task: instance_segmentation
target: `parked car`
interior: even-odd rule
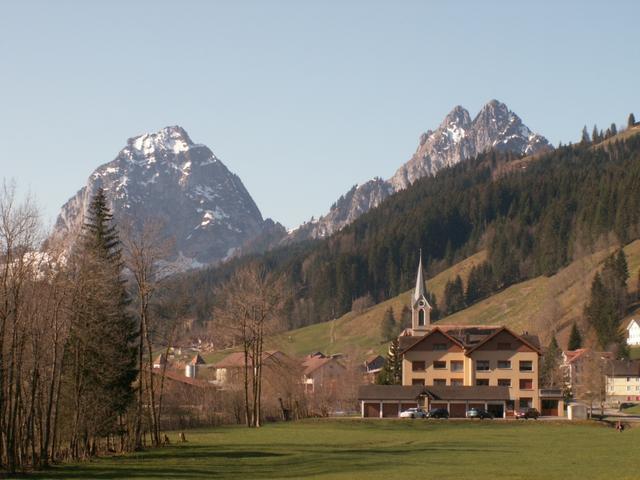
[[[417,408],[413,407],[415,408],[410,408],[401,412],[400,414],[400,418],[426,418],[427,415],[425,411],[420,408]]]
[[[449,413],[447,409],[443,408],[436,408],[429,410],[426,415],[426,418],[439,418],[448,419],[449,417]]]
[[[466,417],[469,418],[490,419],[494,418],[493,414],[492,414],[487,411],[483,409],[474,408],[470,408],[466,413]]]
[[[532,418],[537,420],[540,415],[536,408],[527,408],[516,411],[515,416],[516,419],[527,419]]]

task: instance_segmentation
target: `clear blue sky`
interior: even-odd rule
[[[415,150],[420,133],[434,127],[457,103],[467,107],[473,117],[484,102],[496,97],[520,115],[528,126],[556,143],[576,140],[583,125],[624,123],[630,110],[640,119],[640,45],[639,36],[640,2],[405,1],[210,1],[0,1],[0,177],[15,179],[23,192],[30,188],[43,208],[45,220],[52,221],[61,205],[82,186],[93,169],[113,159],[129,137],[173,124],[183,125],[194,141],[207,144],[243,181],[265,217],[269,216],[290,227],[327,211],[331,203],[352,185],[377,176],[388,178]]]

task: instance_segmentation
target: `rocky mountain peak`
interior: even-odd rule
[[[307,223],[290,233],[290,239],[318,238],[332,234],[350,223],[363,213],[376,206],[391,194],[407,187],[417,180],[428,175],[433,175],[442,168],[447,167],[491,149],[513,152],[518,155],[530,155],[552,148],[548,141],[542,136],[534,133],[523,124],[522,120],[503,103],[494,99],[485,104],[473,119],[465,108],[459,105],[453,108],[435,130],[429,130],[420,136],[416,151],[409,161],[402,165],[390,179],[385,181],[378,179],[367,182],[350,190],[335,203],[327,214],[314,221]]]
[[[129,223],[135,228],[141,228],[143,220],[154,219],[165,225],[165,236],[175,239],[175,250],[165,259],[181,270],[218,262],[234,255],[246,243],[263,234],[264,227],[274,231],[273,225],[265,223],[258,208],[240,180],[204,145],[194,143],[184,129],[178,126],[168,126],[154,133],[149,133],[130,138],[115,159],[97,168],[89,177],[87,184],[63,206],[51,237],[70,246],[80,231],[85,213],[91,198],[99,186],[104,188],[115,219]]]

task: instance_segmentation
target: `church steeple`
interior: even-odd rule
[[[430,312],[432,308],[427,301],[426,294],[423,272],[422,257],[422,251],[420,250],[419,264],[418,269],[415,289],[412,298],[411,311],[412,309],[412,330],[414,335],[424,335],[428,330],[430,326]]]
[[[419,263],[417,276],[415,289],[413,297],[413,301],[414,305],[420,298],[426,298],[425,293],[423,273],[422,258],[422,250],[420,249],[419,259]]]

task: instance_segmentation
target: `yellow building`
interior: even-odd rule
[[[447,408],[451,417],[464,417],[467,410],[473,407],[486,409],[497,417],[512,416],[516,410],[531,407],[550,415],[562,414],[558,407],[559,394],[554,393],[542,405],[539,387],[539,359],[541,353],[537,336],[525,334],[519,335],[502,326],[478,326],[432,325],[430,319],[431,308],[426,297],[421,259],[415,289],[412,299],[412,327],[404,332],[399,340],[402,363],[402,386],[362,386],[359,393],[363,416],[397,416],[399,411],[415,405],[428,409],[435,408]],[[392,398],[385,398],[388,392]]]
[[[608,362],[606,368],[606,385],[607,401],[611,403],[615,402],[622,403],[640,403],[640,360],[624,361],[626,360],[614,360]]]

